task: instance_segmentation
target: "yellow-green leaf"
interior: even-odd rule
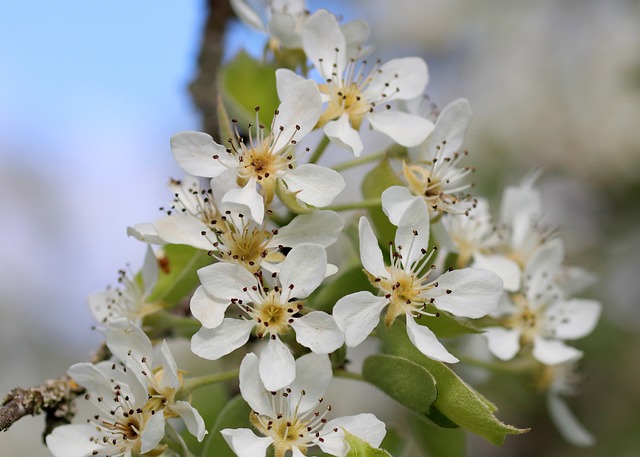
[[[369,443],[352,434],[345,430],[344,429],[345,439],[349,446],[349,450],[345,456],[346,457],[393,457],[387,451],[380,449],[373,448]]]

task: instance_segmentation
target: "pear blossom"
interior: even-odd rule
[[[256,125],[247,144],[239,133],[235,139],[230,138],[228,147],[216,143],[209,134],[198,132],[184,132],[174,135],[170,141],[174,157],[183,170],[192,175],[213,178],[218,177],[228,170],[232,170],[239,187],[227,190],[221,202],[241,204],[249,208],[249,215],[259,224],[263,222],[265,210],[272,202],[279,184],[281,192],[291,194],[304,206],[315,208],[329,205],[345,186],[343,177],[334,170],[314,164],[295,165],[294,146],[308,133],[312,130],[320,115],[321,105],[320,95],[314,82],[306,79],[290,87],[286,97],[281,97],[282,101],[272,122],[271,129],[267,132],[256,116]]]
[[[86,398],[97,412],[86,424],[74,424],[57,427],[47,438],[47,445],[55,457],[80,457],[93,456],[110,457],[157,453],[167,447],[160,444],[165,434],[165,423],[167,419],[181,417],[189,431],[201,442],[207,432],[201,415],[188,402],[175,399],[183,378],[165,341],[160,345],[158,357],[160,364],[154,364],[154,351],[148,338],[137,326],[125,319],[119,319],[110,324],[105,331],[107,345],[115,357],[114,361],[95,364],[82,363],[71,366],[68,373],[76,383],[86,388]]]
[[[434,333],[425,325],[419,325],[418,320],[424,316],[438,316],[426,308],[431,305],[440,310],[449,312],[457,316],[472,318],[479,318],[494,310],[502,291],[502,280],[493,273],[482,269],[470,268],[448,271],[434,279],[430,277],[433,271],[429,262],[435,250],[428,251],[429,233],[429,212],[423,199],[413,199],[399,218],[394,243],[390,244],[391,265],[385,265],[382,253],[368,220],[364,216],[359,220],[360,254],[363,267],[372,285],[378,289],[380,296],[376,296],[367,291],[356,292],[340,299],[334,307],[333,314],[339,327],[344,331],[346,346],[358,346],[378,324],[381,311],[387,307],[384,322],[389,327],[398,316],[405,316],[408,336],[417,349],[431,359],[452,363],[459,361],[438,340]],[[383,193],[383,205],[388,201]],[[392,209],[385,206],[385,213]]]
[[[249,352],[244,358],[240,367],[240,390],[243,397],[252,409],[250,419],[252,424],[263,436],[259,436],[249,429],[224,429],[220,432],[238,457],[264,457],[268,447],[273,446],[275,457],[284,457],[289,450],[292,456],[297,457],[307,455],[309,448],[316,446],[329,455],[344,457],[348,451],[348,445],[345,441],[345,430],[368,442],[372,447],[378,447],[386,434],[385,425],[372,414],[367,413],[327,420],[325,416],[332,410],[331,406],[320,408],[324,401],[324,395],[332,379],[332,370],[328,356],[311,353],[298,358],[295,363],[296,379],[283,388],[275,390],[267,389],[261,383],[259,374],[261,361],[255,354]]]
[[[589,334],[597,323],[601,310],[601,304],[594,300],[569,298],[564,294],[562,285],[557,282],[563,267],[564,249],[560,240],[556,239],[546,243],[532,254],[524,270],[522,288],[517,292],[505,294],[493,316],[497,318],[500,326],[487,327],[484,335],[488,340],[490,351],[499,359],[510,360],[523,348],[531,349],[533,357],[544,364],[553,365],[566,362],[579,356],[580,351],[565,344],[566,340],[579,339]]]
[[[103,325],[121,318],[125,318],[136,323],[140,323],[143,317],[161,308],[160,303],[151,303],[147,300],[155,285],[158,277],[158,260],[150,246],[148,246],[145,257],[140,280],[136,278],[126,270],[120,270],[118,280],[120,287],[107,289],[90,295],[88,299],[89,308],[95,320]]]
[[[285,49],[302,49],[302,44],[300,33],[306,20],[310,14],[306,8],[304,0],[264,0],[257,2],[252,2],[245,0],[231,0],[230,3],[234,11],[240,20],[256,30],[270,35],[269,47],[275,52],[281,47]],[[349,46],[354,52],[362,46],[368,37],[370,28],[365,20],[355,20],[340,26],[341,30],[345,37]]]
[[[365,118],[374,130],[384,133],[403,146],[415,146],[423,141],[432,130],[433,124],[424,118],[393,109],[390,104],[395,100],[412,99],[423,92],[428,82],[427,66],[423,59],[416,57],[394,59],[386,63],[377,62],[373,68],[365,72],[366,62],[359,64],[356,56],[351,55],[347,40],[335,16],[325,10],[318,10],[307,19],[301,31],[303,49],[324,81],[319,86],[326,107],[317,122],[317,127],[323,127],[326,135],[334,142],[352,151],[358,157],[364,148],[358,132]],[[281,98],[290,96],[291,88],[304,79],[290,70],[281,69],[276,72],[278,94]]]
[[[192,338],[191,347],[194,354],[207,359],[216,360],[245,344],[254,330],[259,339],[269,339],[261,354],[260,374],[262,381],[269,390],[277,390],[292,382],[295,375],[294,359],[286,345],[279,338],[293,330],[298,343],[319,354],[328,354],[343,345],[344,337],[331,315],[320,311],[306,311],[304,301],[320,284],[325,277],[326,265],[326,254],[323,246],[312,244],[299,244],[290,251],[281,265],[279,272],[272,274],[273,286],[269,288],[261,274],[253,274],[239,265],[224,263],[217,263],[198,270],[203,289],[192,298],[192,308],[196,317],[200,319],[203,326]],[[230,304],[240,311],[240,319],[223,316]]]

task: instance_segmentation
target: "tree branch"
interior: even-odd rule
[[[198,58],[199,73],[189,86],[190,92],[194,103],[202,115],[202,127],[204,132],[208,133],[218,140],[217,99],[217,72],[223,57],[224,49],[224,35],[227,23],[234,15],[228,0],[208,0],[208,16],[203,35],[200,52]]]

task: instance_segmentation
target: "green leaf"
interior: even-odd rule
[[[162,302],[168,305],[174,305],[178,303],[190,294],[199,282],[199,280],[196,273],[198,269],[211,263],[211,261],[206,252],[189,246],[181,245],[165,245],[164,250],[165,257],[162,261],[164,267],[160,269],[159,278],[147,301],[150,302]]]
[[[231,61],[224,65],[219,75],[219,82],[221,94],[230,114],[238,119],[240,127],[244,127],[250,123],[255,125],[255,107],[260,106],[259,116],[260,120],[266,127],[270,128],[274,113],[279,105],[279,100],[277,94],[275,72],[277,68],[272,65],[261,62],[253,58],[242,50]]]
[[[349,450],[345,457],[393,457],[387,451],[380,449],[373,448],[369,443],[352,434],[345,430],[344,429],[345,439],[349,446]]]
[[[220,432],[222,430],[228,428],[250,428],[250,424],[249,417],[251,413],[251,409],[240,395],[238,394],[229,401],[220,412],[217,419],[208,433],[201,457],[236,457],[234,453],[227,444]]]
[[[434,405],[441,413],[453,422],[485,438],[494,444],[501,445],[507,434],[518,434],[525,433],[529,429],[520,429],[503,423],[495,417],[492,410],[484,398],[468,385],[443,363],[428,358],[418,351],[408,339],[404,322],[398,320],[388,329],[380,325],[378,333],[388,351],[392,354],[406,358],[420,365],[429,371],[435,379],[438,391],[438,395]]]
[[[380,389],[392,398],[411,409],[418,412],[427,413],[436,399],[437,391],[434,378],[425,368],[403,357],[381,354],[376,354],[365,359],[362,372],[364,379]]]
[[[315,309],[330,312],[337,301],[344,296],[357,291],[367,290],[375,292],[369,281],[363,272],[361,264],[345,270],[329,283],[324,285],[316,291],[309,297],[308,302],[311,307]]]
[[[466,436],[462,428],[450,429],[441,428],[422,415],[411,413],[408,416],[409,428],[416,446],[421,450],[423,455],[427,455],[430,457],[466,457]]]
[[[363,198],[367,199],[379,198],[385,189],[394,185],[403,185],[401,181],[391,166],[389,160],[385,158],[376,166],[365,175],[361,187]],[[384,244],[394,239],[396,228],[388,219],[380,207],[369,208],[368,212],[373,226],[378,236],[378,240]]]

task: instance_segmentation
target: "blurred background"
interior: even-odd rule
[[[577,343],[584,350],[582,395],[569,404],[598,441],[594,448],[577,449],[565,443],[549,421],[542,402],[528,383],[497,378],[480,389],[501,407],[499,418],[515,425],[534,428],[527,436],[510,437],[501,449],[470,436],[470,456],[640,456],[640,390],[638,362],[640,355],[640,280],[640,56],[640,3],[636,0],[499,1],[449,0],[365,0],[341,1],[309,1],[310,11],[324,6],[348,20],[361,17],[370,21],[375,54],[384,59],[419,54],[427,59],[430,71],[429,96],[440,108],[459,97],[469,98],[475,117],[464,145],[471,153],[468,163],[476,166],[477,191],[498,201],[503,186],[516,183],[531,169],[545,170],[540,184],[550,217],[567,245],[570,261],[597,273],[600,281],[587,293],[603,302],[604,316],[593,335]],[[62,374],[70,364],[84,360],[100,342],[85,303],[85,296],[115,282],[117,270],[129,262],[135,271],[141,264],[145,247],[125,235],[127,225],[155,219],[168,197],[166,181],[183,175],[171,157],[168,141],[174,132],[201,127],[186,87],[194,76],[206,10],[204,0],[173,2],[92,2],[24,0],[0,5],[0,324],[0,395],[17,386],[31,386]],[[0,436],[2,455],[48,456],[46,449],[34,438],[42,432],[43,419],[27,417]],[[227,40],[230,55],[242,44],[259,53],[263,37],[234,22]]]

